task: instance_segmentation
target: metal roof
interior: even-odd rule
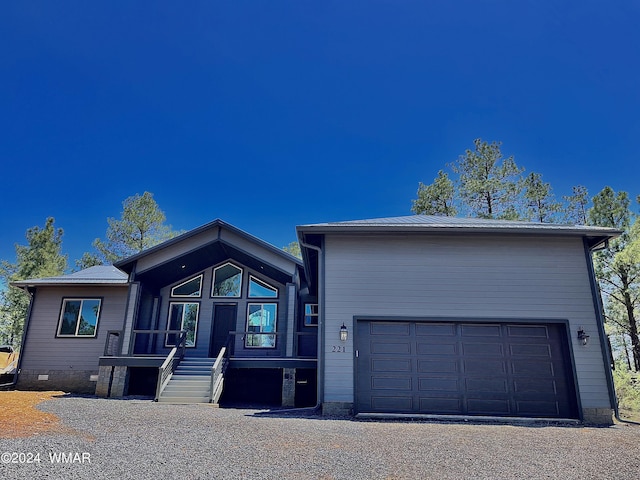
[[[602,235],[610,237],[618,236],[621,232],[616,229],[590,226],[532,222],[439,216],[421,215],[369,219],[302,225],[298,227],[299,231],[311,233],[316,232],[344,231],[344,232],[361,230],[366,231],[408,231],[415,230],[434,231],[438,230],[447,231],[500,231],[542,233],[546,232],[553,233],[562,233],[582,235]]]
[[[488,219],[422,215],[368,219],[303,225],[297,227],[298,236],[302,242],[310,241],[313,236],[327,234],[387,234],[400,233],[466,235],[488,234],[495,235],[576,236],[584,238],[589,248],[595,250],[606,246],[609,240],[620,235],[623,232],[617,229],[593,226]],[[303,257],[308,266],[308,251],[303,248]]]
[[[46,285],[50,286],[75,285],[126,285],[128,282],[128,275],[115,267],[108,265],[102,265],[100,266],[94,266],[71,274],[59,276],[24,280],[9,283],[13,286],[20,287],[42,286]]]

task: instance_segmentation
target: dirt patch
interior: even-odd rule
[[[42,402],[64,394],[64,392],[52,391],[41,392],[7,391],[0,393],[0,438],[10,438],[27,437],[51,432],[60,433],[78,433],[64,426],[58,416],[36,409],[36,405]]]

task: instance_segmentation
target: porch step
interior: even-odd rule
[[[216,359],[200,358],[191,358],[189,359],[183,359],[169,381],[158,400],[159,402],[180,404],[209,403],[211,392],[211,369]]]

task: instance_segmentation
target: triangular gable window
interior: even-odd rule
[[[250,275],[249,288],[249,297],[254,298],[278,298],[278,290],[274,287]]]
[[[201,297],[201,288],[203,275],[201,274],[182,283],[172,288],[171,293],[172,297]]]
[[[234,297],[236,298],[241,296],[242,274],[242,269],[229,262],[214,268],[212,296],[215,297]]]

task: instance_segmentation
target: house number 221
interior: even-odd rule
[[[344,346],[339,346],[333,345],[332,348],[332,352],[335,353],[345,353],[346,351],[346,347]]]

